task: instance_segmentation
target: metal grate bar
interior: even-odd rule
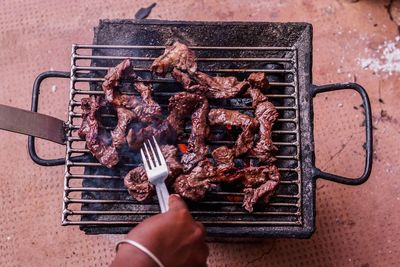
[[[62,222],[62,225],[80,225],[103,226],[132,226],[136,225],[143,220],[133,221],[97,221],[93,220],[83,221],[71,221],[67,219]],[[258,225],[262,226],[266,225],[283,226],[298,226],[302,224],[300,221],[219,221],[218,224],[221,225],[239,225],[243,226]],[[214,221],[200,221],[206,226],[210,225],[211,226],[217,223]],[[67,216],[67,214],[64,215]]]
[[[198,62],[207,62],[211,61],[216,62],[269,62],[292,62],[292,58],[267,58],[269,59],[263,58],[215,58],[209,57],[211,58],[196,58],[197,63]],[[82,59],[104,59],[121,60],[128,59],[138,61],[153,61],[157,58],[155,57],[138,57],[110,56],[105,56],[83,55],[77,55],[73,57],[73,58],[77,60]],[[82,67],[78,66],[74,68],[77,70],[86,70],[87,67]]]
[[[97,45],[89,44],[91,45],[83,44],[73,44],[72,47],[74,52],[72,56],[80,54],[76,52],[79,49],[91,49],[89,50],[96,49],[141,49],[139,50],[147,49],[151,49],[164,50],[167,46],[155,46],[133,45]],[[252,50],[271,51],[292,51],[295,49],[292,47],[224,47],[202,46],[189,46],[190,49],[195,50],[247,50],[254,51]]]

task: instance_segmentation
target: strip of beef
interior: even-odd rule
[[[192,130],[189,138],[187,152],[182,157],[181,161],[185,172],[190,171],[197,163],[205,158],[208,152],[208,148],[205,143],[205,139],[208,134],[207,116],[208,110],[208,100],[204,97],[196,94],[192,94],[185,92],[177,94],[170,98],[168,107],[170,112],[167,118],[167,122],[174,130],[177,136],[180,136],[183,132],[185,125],[185,119],[190,117],[192,122]]]
[[[247,91],[251,96],[253,100],[253,107],[255,107],[255,116],[259,123],[259,140],[256,144],[256,146],[252,149],[251,154],[257,157],[260,161],[265,162],[273,162],[275,159],[272,154],[278,149],[273,145],[272,138],[272,128],[275,122],[279,115],[275,107],[272,103],[267,100],[266,96],[262,94],[260,90],[255,88],[251,88]]]
[[[154,195],[155,190],[153,185],[149,182],[143,166],[139,166],[132,170],[126,175],[124,179],[124,183],[128,190],[131,196],[138,201],[143,201]],[[161,150],[164,156],[168,166],[169,172],[166,183],[169,184],[173,183],[176,177],[182,173],[182,166],[177,159],[177,150],[174,146],[168,145],[161,146]]]
[[[188,140],[188,144],[186,153],[182,157],[181,161],[184,167],[184,171],[186,172],[192,169],[197,163],[205,158],[208,152],[208,147],[205,143],[206,136],[208,135],[209,129],[207,123],[207,114],[209,110],[208,101],[204,98],[201,103],[199,101],[199,106],[193,113],[191,117],[192,125],[191,133]]]
[[[100,107],[102,101],[101,97],[83,98],[81,101],[81,107],[83,112],[82,117],[82,121],[78,134],[81,138],[85,139],[87,148],[91,151],[92,155],[102,164],[110,168],[117,164],[119,159],[118,154],[116,147],[108,142],[107,134],[102,128],[99,121],[97,119],[96,114]]]
[[[136,132],[133,128],[129,129],[128,133],[126,137],[127,143],[130,149],[134,151],[138,150],[143,146],[143,142],[148,139],[152,138],[152,136],[155,136],[158,130],[152,126],[147,126],[142,128]]]
[[[243,174],[237,171],[237,170],[233,165],[229,167],[226,166],[222,167],[215,167],[207,158],[197,164],[190,173],[180,175],[175,181],[173,185],[174,192],[178,194],[187,199],[194,201],[199,201],[204,198],[207,191],[218,183],[222,182],[227,183],[233,182],[242,179]]]
[[[126,59],[115,67],[110,69],[109,70],[102,85],[102,88],[105,94],[105,99],[114,106],[117,113],[117,124],[115,128],[111,133],[113,141],[113,145],[118,149],[126,142],[126,136],[128,124],[134,120],[139,120],[146,123],[152,123],[153,121],[161,119],[161,108],[151,97],[152,89],[150,85],[147,85],[142,82],[136,82],[135,85],[136,90],[141,94],[142,100],[132,95],[122,95],[120,91],[117,88],[121,78],[124,73],[130,70],[131,65],[129,59]]]
[[[274,165],[269,166],[255,167],[250,167],[244,170],[244,174],[245,176],[244,181],[244,185],[247,187],[243,190],[244,194],[243,206],[247,211],[252,212],[255,204],[262,198],[266,204],[267,203],[276,190],[279,184],[280,178],[280,174],[278,168]]]
[[[226,125],[241,127],[242,131],[238,137],[234,146],[232,149],[232,154],[236,157],[245,153],[251,149],[253,145],[253,141],[254,133],[257,128],[257,121],[253,118],[249,116],[233,110],[219,109],[211,109],[208,115],[208,118],[210,125]],[[217,151],[213,154],[218,153]],[[224,148],[225,152],[227,150]]]
[[[197,69],[197,64],[195,60],[195,55],[193,51],[189,49],[186,45],[176,41],[171,46],[167,46],[163,54],[155,60],[151,66],[151,70],[155,73],[164,77],[167,72],[171,72],[174,68],[189,73],[194,73]]]
[[[204,198],[206,192],[210,189],[212,185],[208,178],[214,174],[214,166],[207,160],[199,162],[197,166],[193,168],[191,172],[187,174],[181,175],[176,179],[173,185],[174,192],[187,199],[194,201],[199,201]]]
[[[105,94],[105,99],[110,103],[112,103],[117,100],[120,95],[120,91],[114,90],[118,85],[119,87],[120,80],[125,70],[126,70],[131,66],[130,61],[129,59],[124,59],[121,63],[114,67],[109,69],[102,84],[102,88]]]
[[[275,160],[272,154],[277,150],[272,141],[272,127],[278,116],[278,112],[272,103],[268,101],[266,101],[259,104],[256,109],[255,113],[256,117],[259,121],[260,125],[259,132],[260,139],[257,143],[253,151],[256,156],[263,162],[271,162]]]
[[[194,80],[198,83],[198,87],[200,92],[205,92],[205,94],[208,98],[217,99],[231,98],[236,96],[247,88],[249,87],[247,81],[238,81],[237,78],[232,76],[228,77],[213,77],[197,70],[192,76]]]
[[[234,77],[213,77],[197,70],[197,65],[195,61],[195,53],[185,45],[176,41],[172,46],[168,46],[165,50],[164,54],[157,58],[153,63],[151,67],[151,70],[158,75],[165,76],[167,72],[170,72],[173,77],[180,83],[181,83],[184,89],[190,92],[195,92],[200,94],[204,94],[207,98],[218,99],[234,97],[248,88],[248,81],[239,81]]]
[[[228,76],[230,77],[225,77],[215,76],[217,77],[210,76],[203,72],[197,71],[190,75],[184,72],[177,69],[173,69],[171,75],[182,85],[183,89],[189,92],[195,92],[199,94],[204,95],[208,98],[213,99],[222,99],[231,98],[236,96],[247,88],[249,87],[248,81],[238,81],[236,77]]]
[[[135,118],[135,114],[130,110],[123,107],[116,107],[117,114],[117,118],[118,118],[116,127],[111,131],[112,141],[113,146],[117,147],[115,148],[120,148],[126,141],[126,137],[125,137],[127,130],[128,124]]]
[[[257,72],[255,73],[251,73],[247,79],[252,88],[256,88],[262,90],[262,91],[267,89],[270,87],[269,82],[267,78],[267,76],[265,72]]]
[[[134,109],[140,120],[141,121],[145,123],[149,123],[149,124],[160,121],[162,117],[161,108],[159,104],[152,98],[152,94],[153,90],[151,85],[150,84],[146,84],[142,82],[135,82],[134,86],[136,90],[140,93],[143,103],[145,104],[143,109],[140,113],[140,111],[137,106],[130,106],[130,108]]]

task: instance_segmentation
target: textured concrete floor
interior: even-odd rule
[[[373,171],[369,181],[362,186],[351,187],[320,180],[317,184],[317,231],[310,240],[268,240],[255,244],[210,244],[209,266],[399,266],[400,242],[399,138],[400,134],[398,103],[400,99],[400,39],[397,25],[399,1],[393,1],[390,18],[386,5],[388,1],[313,0],[293,1],[286,0],[256,1],[196,1],[160,1],[150,17],[155,19],[247,21],[307,21],[314,25],[313,76],[315,84],[356,81],[366,87],[372,103],[375,129],[374,134],[375,149]],[[113,256],[113,243],[118,236],[86,236],[76,227],[60,227],[63,180],[63,167],[40,167],[32,163],[27,153],[25,136],[0,131],[0,266],[108,266]],[[132,18],[138,8],[148,5],[151,1],[79,1],[10,1],[0,1],[0,75],[2,79],[0,103],[29,109],[32,82],[38,73],[51,69],[68,70],[71,43],[90,43],[94,28],[100,18]],[[315,99],[315,136],[318,166],[324,170],[348,176],[359,175],[363,166],[363,137],[361,101],[357,95],[349,92],[322,94]],[[40,112],[66,119],[67,94],[68,82],[48,81],[43,86]],[[65,151],[63,147],[45,142],[38,142],[40,154],[47,157],[61,157]]]

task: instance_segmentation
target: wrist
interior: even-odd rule
[[[128,244],[120,244],[117,254],[114,261],[110,267],[134,267],[138,266],[145,267],[157,267],[156,263],[147,255],[143,252],[137,248]]]

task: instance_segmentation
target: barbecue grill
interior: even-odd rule
[[[28,144],[31,157],[38,164],[48,166],[65,164],[64,190],[62,220],[62,225],[78,225],[86,234],[125,233],[144,219],[159,212],[159,207],[156,199],[145,203],[138,203],[131,198],[123,184],[123,175],[140,163],[140,156],[126,149],[119,164],[110,170],[104,167],[92,157],[84,142],[77,134],[81,120],[80,98],[92,95],[102,95],[101,84],[108,69],[127,58],[131,58],[135,71],[146,81],[152,83],[154,90],[154,98],[166,112],[168,98],[181,90],[179,85],[170,77],[163,78],[152,76],[149,71],[150,63],[163,52],[166,46],[176,40],[186,43],[197,55],[199,69],[212,75],[232,75],[244,80],[252,72],[266,72],[272,88],[266,94],[279,112],[279,117],[273,129],[273,142],[279,149],[276,156],[282,179],[277,191],[268,204],[257,204],[253,213],[248,213],[241,207],[243,194],[224,187],[208,193],[205,199],[199,203],[189,203],[193,217],[205,224],[209,236],[226,237],[309,237],[315,231],[315,182],[318,177],[345,184],[357,185],[366,181],[370,175],[372,160],[372,143],[371,112],[368,96],[360,85],[352,83],[317,86],[311,84],[312,48],[312,25],[304,23],[183,22],[148,20],[103,20],[95,30],[93,45],[74,44],[71,50],[71,72],[48,71],[38,76],[33,87],[32,111],[37,112],[40,83],[47,78],[70,78],[70,93],[68,119],[67,123],[57,120],[49,122],[60,130],[49,132],[38,129],[34,135],[66,144],[66,158],[50,160],[43,159],[36,154],[34,136],[29,136]],[[315,167],[314,151],[312,99],[317,93],[350,88],[360,93],[365,110],[366,154],[364,173],[358,178],[352,179],[324,172]],[[224,108],[238,110],[252,116],[251,98],[240,97],[235,99],[210,101],[210,108]],[[213,138],[208,141],[211,148],[223,145],[232,145],[235,141],[224,139],[218,130],[212,130]],[[115,113],[106,111],[101,114],[106,129],[112,129],[116,122]],[[125,94],[135,94],[131,80],[126,79],[121,82],[121,91]],[[239,165],[250,158],[239,158]],[[184,131],[190,134],[190,125]],[[25,132],[18,128],[13,131]]]

